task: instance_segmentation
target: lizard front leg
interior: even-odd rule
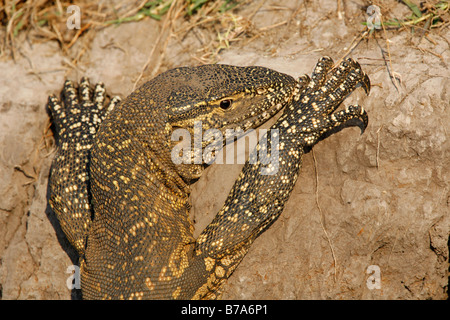
[[[362,122],[362,130],[366,128],[368,121],[366,112],[360,106],[351,106],[342,111],[333,112],[349,94],[359,86],[363,86],[368,93],[370,89],[370,81],[358,64],[352,60],[347,60],[328,74],[332,66],[332,60],[326,57],[321,59],[314,70],[312,78],[304,76],[299,79],[301,90],[292,103],[286,107],[283,114],[271,128],[272,135],[268,135],[266,147],[269,153],[278,152],[278,164],[264,164],[261,160],[253,164],[247,162],[232,189],[223,207],[214,219],[198,237],[195,250],[197,254],[205,257],[206,264],[211,272],[208,283],[197,291],[195,298],[214,297],[216,292],[240,262],[255,239],[271,225],[280,215],[297,180],[303,154],[330,130],[349,123],[356,118]],[[249,157],[255,157],[263,147],[260,143]],[[279,142],[274,151],[271,141],[277,135]],[[272,169],[272,174],[261,175],[262,168]]]
[[[120,98],[114,97],[106,104],[107,95],[103,83],[98,83],[93,90],[87,78],[82,78],[78,90],[72,81],[67,80],[61,93],[61,100],[54,95],[49,96],[47,106],[52,118],[56,136],[57,150],[50,173],[49,184],[50,191],[49,202],[59,221],[62,229],[70,242],[80,255],[84,255],[87,234],[91,223],[92,213],[89,188],[89,164],[90,152],[95,136],[100,124],[104,119],[108,111],[120,102]]]

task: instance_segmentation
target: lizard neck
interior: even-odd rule
[[[160,122],[139,114],[147,111],[141,109],[149,107],[137,106],[131,103],[111,112],[110,116],[103,122],[97,136],[96,142],[93,147],[91,157],[91,174],[93,203],[95,211],[111,201],[120,206],[126,203],[131,207],[127,209],[135,210],[132,199],[143,201],[144,195],[152,194],[161,195],[151,201],[167,203],[159,206],[170,212],[175,209],[184,211],[189,207],[188,200],[190,192],[189,184],[185,182],[179,174],[176,167],[171,160],[170,131],[165,129],[165,113],[157,112]],[[130,128],[135,128],[131,134]]]

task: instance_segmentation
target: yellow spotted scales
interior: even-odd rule
[[[341,111],[335,111],[341,103],[355,88],[361,86],[369,93],[370,81],[357,62],[348,59],[332,69],[333,61],[325,56],[319,60],[311,77],[303,76],[296,80],[290,76],[262,67],[241,67],[221,65],[176,68],[161,74],[132,93],[122,102],[116,97],[109,100],[102,84],[92,87],[84,77],[77,89],[71,81],[66,81],[60,99],[50,95],[48,103],[58,147],[51,169],[49,202],[57,217],[66,236],[79,253],[83,299],[196,299],[215,298],[221,287],[243,258],[254,240],[278,218],[297,179],[303,153],[334,129],[357,122],[363,131],[367,125],[367,115],[361,106],[350,106]],[[252,129],[262,124],[284,108],[282,115],[270,129],[278,129],[278,167],[273,174],[261,174],[262,167],[271,170],[271,165],[256,159],[260,144],[250,156],[255,161],[246,163],[222,208],[196,240],[193,236],[193,224],[189,218],[189,203],[190,183],[201,176],[205,164],[175,164],[171,159],[171,151],[176,143],[171,140],[172,131],[182,128],[194,133],[194,124],[201,120],[203,130],[214,128],[224,133],[226,129]],[[271,134],[267,138],[267,152],[271,154]]]

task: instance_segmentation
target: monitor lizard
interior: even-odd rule
[[[254,240],[279,217],[297,180],[303,154],[332,130],[356,123],[364,131],[368,123],[367,113],[359,105],[349,106],[340,111],[335,111],[345,98],[358,87],[362,86],[368,95],[371,82],[356,61],[347,58],[334,68],[332,58],[322,57],[310,77],[306,75],[297,78],[263,67],[241,67],[219,64],[176,68],[163,73],[141,86],[122,102],[118,97],[109,98],[102,82],[92,88],[87,78],[82,78],[78,88],[72,81],[66,80],[60,99],[53,95],[49,96],[47,106],[51,115],[57,144],[57,152],[53,161],[49,181],[49,203],[56,215],[67,238],[76,249],[80,260],[82,297],[88,299],[199,299],[216,298],[220,289],[245,255]],[[204,163],[176,164],[170,159],[175,143],[170,137],[174,130],[182,128],[191,133],[200,121],[203,130],[214,128],[224,132],[228,129],[242,128],[246,130],[257,127],[278,113],[282,115],[271,128],[278,140],[274,151],[271,143],[274,135],[267,134],[265,145],[259,144],[250,156],[254,161],[245,164],[221,210],[196,239],[193,235],[194,228],[189,216],[190,184],[200,177],[205,167]],[[278,157],[277,167],[255,158],[263,147],[270,154],[275,151]]]

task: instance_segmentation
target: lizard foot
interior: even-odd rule
[[[89,158],[93,140],[100,124],[106,116],[108,111],[112,110],[121,100],[117,97],[113,97],[107,105],[105,103],[107,96],[103,83],[99,83],[92,89],[87,78],[83,77],[77,90],[72,81],[67,80],[61,93],[61,100],[54,95],[49,96],[47,106],[53,122],[57,145],[57,152],[53,161],[50,176],[50,195],[49,202],[59,221],[62,229],[71,243],[80,254],[84,254],[86,237],[91,221],[91,211],[89,195]],[[63,202],[62,199],[71,199]]]

